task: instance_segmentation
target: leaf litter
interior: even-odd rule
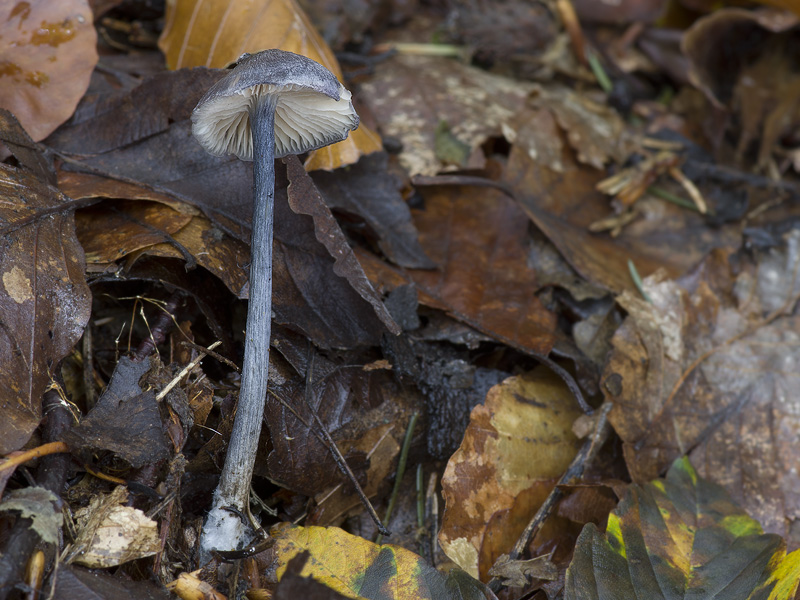
[[[0,589],[16,598],[31,587],[59,598],[90,597],[207,597],[416,598],[794,597],[798,582],[795,373],[797,359],[799,102],[794,50],[798,16],[779,7],[727,8],[694,1],[688,13],[659,2],[621,3],[613,9],[560,0],[547,10],[510,0],[488,8],[450,1],[437,5],[366,2],[357,16],[335,0],[266,0],[241,9],[227,2],[181,0],[162,12],[136,3],[98,3],[64,18],[64,8],[20,1],[5,24],[46,54],[9,55],[0,65],[8,96],[0,95],[2,274],[2,431]],[[354,93],[363,126],[341,144],[277,164],[273,332],[269,389],[248,514],[235,515],[253,529],[249,545],[198,563],[198,537],[229,442],[238,389],[248,282],[252,175],[248,164],[207,155],[189,134],[191,109],[228,64],[266,44],[309,55],[327,65]],[[360,488],[387,520],[394,534],[382,545],[355,489]],[[44,580],[24,579],[27,564],[44,561]]]

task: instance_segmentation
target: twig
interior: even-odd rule
[[[387,536],[391,535],[391,532],[384,526],[371,503],[363,491],[355,476],[332,438],[312,405],[311,400],[313,366],[315,355],[312,348],[309,352],[310,355],[306,375],[306,384],[304,398],[309,409],[322,434],[326,440],[330,451],[338,466],[349,479],[354,486],[355,490],[368,512],[368,513],[377,526],[380,533]]]
[[[212,350],[221,344],[221,341],[216,341],[207,348],[209,349],[202,349],[197,357],[188,364],[170,381],[156,397],[157,402],[161,400],[180,382],[180,380],[184,377],[201,362],[206,355],[208,351]]]
[[[237,364],[218,353],[212,350],[213,346],[206,348],[200,345],[190,341],[182,341],[181,345],[192,348],[209,356],[224,364],[226,364],[237,372],[241,372],[241,368]]]
[[[591,437],[585,442],[553,489],[528,524],[518,539],[509,555],[509,560],[517,560],[535,537],[543,523],[551,513],[564,494],[560,487],[568,484],[574,479],[581,477],[585,469],[592,461],[606,438],[607,417],[613,405],[609,402],[605,402],[598,412],[595,428]],[[494,577],[489,583],[489,587],[496,593],[503,585],[500,579]]]
[[[418,418],[418,413],[414,412],[411,417],[409,422],[400,454],[393,488],[385,514],[384,521],[388,524],[390,520],[400,489],[403,476],[406,468],[407,458],[411,443],[416,422]],[[383,535],[381,532],[376,539],[376,544],[381,544]]]

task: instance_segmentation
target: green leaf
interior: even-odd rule
[[[591,523],[584,528],[577,542],[572,563],[566,572],[566,600],[675,600],[679,599],[760,600],[788,600],[793,597],[800,580],[800,550],[787,555],[785,542],[776,534],[764,534],[760,525],[735,504],[721,486],[699,478],[686,457],[675,461],[664,480],[656,480],[644,486],[633,485],[609,518],[605,536]]]

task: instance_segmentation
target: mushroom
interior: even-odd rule
[[[359,118],[350,100],[351,95],[329,70],[309,58],[286,51],[272,49],[253,54],[245,54],[228,74],[210,88],[194,109],[192,116],[192,133],[209,153],[219,156],[233,154],[244,160],[254,162],[254,198],[251,245],[250,288],[246,330],[245,351],[239,397],[230,443],[218,486],[201,537],[201,553],[207,554],[211,549],[236,549],[244,540],[245,524],[235,515],[236,511],[248,514],[249,492],[267,390],[271,320],[274,181],[274,159],[291,154],[299,154],[343,140],[358,126]]]

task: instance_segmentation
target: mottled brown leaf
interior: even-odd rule
[[[97,36],[89,3],[85,0],[66,0],[56,3],[45,0],[33,0],[21,2],[5,2],[0,9],[0,37],[3,41],[3,54],[0,62],[0,106],[12,112],[35,141],[44,138],[70,117],[89,84],[90,77],[98,59],[96,47]]]
[[[559,378],[541,366],[529,375],[509,378],[488,392],[485,403],[474,408],[460,448],[450,459],[442,479],[442,486],[446,504],[439,541],[445,553],[463,569],[475,577],[486,581],[488,571],[501,555],[509,553],[517,538],[572,460],[579,447],[579,442],[572,432],[572,423],[581,413],[570,393]]]
[[[416,56],[397,56],[376,67],[375,75],[362,86],[362,96],[381,127],[383,135],[397,138],[404,144],[399,160],[411,175],[433,175],[447,167],[436,155],[436,132],[441,122],[446,122],[453,136],[471,149],[469,160],[461,167],[478,168],[484,166],[485,158],[479,147],[488,137],[501,135],[501,126],[524,106],[526,97],[535,88],[530,84],[491,74],[447,58]]]
[[[627,293],[618,299],[629,315],[612,340],[614,349],[605,368],[601,388],[615,406],[608,417],[624,442],[624,457],[634,481],[643,482],[656,475],[676,457],[689,452],[700,473],[725,487],[744,508],[762,523],[765,530],[787,536],[790,549],[800,546],[800,540],[794,532],[800,513],[797,491],[800,487],[796,467],[796,444],[800,430],[797,407],[800,402],[794,380],[800,358],[797,317],[782,313],[781,306],[800,292],[798,277],[800,234],[795,230],[787,235],[783,247],[758,252],[756,263],[736,260],[736,272],[721,251],[680,283],[647,279],[644,286],[654,304],[646,303]]]
[[[90,292],[84,278],[84,255],[76,239],[74,220],[69,200],[53,188],[41,182],[31,174],[6,165],[0,165],[0,231],[2,235],[0,247],[0,378],[4,383],[0,398],[0,453],[4,454],[18,449],[25,444],[41,418],[41,398],[62,358],[68,354],[82,334],[91,310]]]

